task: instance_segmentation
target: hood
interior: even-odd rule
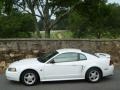
[[[31,66],[41,64],[43,64],[36,59],[38,58],[31,58],[27,59],[24,59],[17,61],[14,62],[9,65],[13,67],[16,66],[29,66],[27,65]]]

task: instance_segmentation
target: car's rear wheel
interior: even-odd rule
[[[94,82],[92,83],[99,82],[101,80],[102,76],[102,74],[100,70],[96,68],[92,68],[88,70],[86,74],[86,80],[90,81],[88,82]]]
[[[39,79],[39,78],[36,72],[32,70],[26,70],[28,71],[24,71],[21,76],[21,82],[26,85],[29,86],[31,86],[37,84],[37,83]]]

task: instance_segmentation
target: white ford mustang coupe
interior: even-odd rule
[[[38,58],[31,58],[18,61],[14,62],[15,63],[10,64],[6,71],[6,76],[8,80],[19,81],[26,85],[33,85],[40,81],[48,81],[67,80],[71,80],[86,79],[87,81],[94,82],[98,82],[103,77],[113,75],[114,67],[109,54],[104,53],[100,53],[90,54],[84,52],[78,49],[60,49],[52,52],[50,52],[43,56]]]

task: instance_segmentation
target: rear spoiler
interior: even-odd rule
[[[104,53],[96,53],[94,54],[98,57],[103,57],[110,58],[111,57],[110,54]]]

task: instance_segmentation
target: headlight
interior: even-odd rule
[[[8,71],[15,72],[16,72],[16,68],[8,68]]]

